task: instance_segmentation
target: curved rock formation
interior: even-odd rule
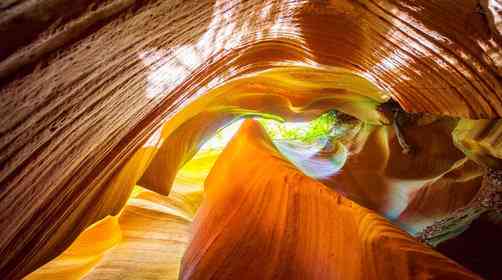
[[[205,186],[205,198],[194,220],[194,236],[184,256],[180,279],[396,279],[480,279],[450,260],[422,244],[371,211],[356,204],[299,172],[287,161],[283,159],[263,130],[255,121],[248,120],[224,150],[208,176]]]
[[[148,188],[167,195],[177,170],[191,158],[201,144],[220,127],[243,115],[276,114],[286,119],[307,120],[335,107],[364,121],[385,119],[374,107],[392,97],[406,112],[420,112],[462,118],[460,128],[470,122],[497,122],[493,120],[466,120],[471,119],[497,119],[502,115],[500,5],[497,0],[436,1],[418,0],[393,1],[353,0],[330,1],[240,0],[189,1],[175,0],[77,0],[8,0],[0,4],[0,181],[0,276],[17,280],[62,253],[82,231],[103,218],[119,214],[138,180]],[[465,133],[453,132],[456,145],[474,162],[491,168],[500,158],[497,128],[486,135],[472,127]],[[439,147],[444,147],[445,160],[433,158],[431,174],[425,173],[426,165],[405,165],[431,180],[447,172],[461,156],[444,137],[451,127],[441,132]],[[374,151],[384,158],[388,152],[397,173],[405,155],[397,154],[398,144],[376,135],[374,141],[390,141],[390,146]],[[384,212],[379,197],[401,197],[375,192],[359,198],[368,206]],[[376,127],[376,134],[393,134],[391,127]],[[422,139],[420,134],[403,129],[405,137]],[[440,155],[433,150],[417,156]]]

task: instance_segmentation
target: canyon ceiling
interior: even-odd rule
[[[502,219],[502,4],[499,0],[308,0],[216,0],[212,1],[152,0],[5,0],[0,3],[0,270],[0,278],[67,279],[177,279],[234,279],[238,276],[247,279],[379,279],[431,279],[480,279],[469,269],[487,278],[501,276],[480,264],[461,263],[463,251],[447,251],[447,241],[468,236],[470,223],[500,230]],[[255,120],[246,120],[228,146],[217,153],[195,154],[218,130],[241,118],[265,118],[286,121],[310,121],[333,109],[337,113],[338,127],[343,132],[315,153],[303,146],[273,142]],[[330,173],[315,177],[304,170],[310,164],[330,169]],[[354,265],[340,254],[353,258]]]

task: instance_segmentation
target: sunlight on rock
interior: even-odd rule
[[[0,229],[0,279],[229,279],[371,279],[502,279],[502,271],[496,263],[498,236],[502,236],[502,4],[501,0],[377,0],[106,0],[5,0],[0,2]]]

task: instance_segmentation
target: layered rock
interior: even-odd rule
[[[0,127],[0,249],[0,274],[8,278],[19,278],[61,253],[85,228],[105,217],[118,214],[126,202],[135,183],[142,177],[155,190],[168,193],[173,175],[213,131],[252,107],[252,114],[278,113],[268,95],[256,95],[242,103],[220,102],[237,107],[234,111],[212,109],[212,124],[203,133],[196,131],[204,124],[205,108],[197,107],[195,100],[235,81],[242,94],[255,84],[254,93],[273,93],[277,79],[260,73],[273,68],[282,73],[300,66],[313,75],[335,75],[327,92],[321,84],[310,100],[305,95],[301,108],[284,106],[296,114],[287,118],[308,119],[328,107],[323,102],[367,83],[383,96],[392,97],[407,111],[431,113],[468,118],[498,118],[502,114],[500,78],[501,66],[499,17],[496,1],[441,1],[331,1],[202,1],[62,0],[40,1],[21,0],[3,2],[0,7],[0,36],[5,43],[0,47]],[[293,91],[300,83],[306,91],[316,88],[315,84],[304,86],[312,78],[304,73],[276,94],[285,98],[279,100],[296,100]],[[160,157],[176,147],[181,147],[173,166],[164,166]],[[169,136],[184,125],[191,127],[170,146]],[[168,167],[171,180],[160,176],[158,170]],[[166,121],[171,132],[164,134],[159,131]],[[338,73],[344,73],[353,79],[336,79]],[[306,105],[316,100],[318,104],[306,111]],[[189,124],[189,120],[199,117],[199,125]],[[161,137],[147,142],[156,131]],[[193,115],[182,114],[174,117],[180,111],[190,111]],[[149,162],[160,163],[149,168]]]
[[[225,149],[208,176],[205,186],[205,197],[194,220],[193,237],[183,259],[181,279],[392,279],[481,279],[457,264],[422,244],[375,213],[347,199],[303,174],[281,156],[257,122],[249,120],[244,123],[238,133]]]

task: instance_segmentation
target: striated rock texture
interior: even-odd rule
[[[192,157],[204,141],[215,133],[218,128],[238,118],[256,116],[290,120],[301,119],[310,119],[330,109],[334,109],[357,116],[368,123],[381,124],[388,122],[387,118],[383,114],[376,110],[379,104],[388,100],[388,96],[363,78],[341,69],[334,69],[330,72],[302,67],[277,67],[254,74],[249,74],[241,78],[236,78],[211,90],[180,111],[163,126],[160,133],[160,139],[168,139],[160,144],[159,150],[138,183],[157,192],[168,194],[177,170]]]
[[[7,279],[18,279],[62,253],[84,229],[109,215],[117,215],[126,202],[135,184],[140,180],[148,188],[167,195],[175,173],[193,154],[199,145],[219,127],[246,114],[274,113],[286,119],[309,119],[334,106],[363,120],[384,120],[372,107],[392,97],[408,112],[423,112],[474,119],[496,119],[502,115],[500,15],[499,1],[442,1],[412,0],[399,1],[345,0],[336,1],[236,0],[194,1],[116,0],[101,1],[93,0],[10,0],[0,3],[0,199],[0,275]],[[484,149],[482,154],[466,156],[477,162],[500,155],[496,149]],[[230,88],[227,96],[210,104],[210,93],[221,93]],[[458,139],[457,146],[478,142]],[[303,74],[286,78],[300,68]],[[280,87],[275,84],[284,79],[290,82]],[[166,166],[166,155],[175,159]],[[238,103],[230,98],[235,91]],[[206,121],[212,124],[199,131]],[[330,77],[322,83],[321,76]]]
[[[124,208],[118,216],[109,216],[82,232],[72,245],[59,256],[30,274],[25,279],[33,280],[56,279],[176,279],[180,268],[181,259],[189,241],[190,226],[194,210],[190,202],[195,201],[198,206],[201,196],[201,192],[184,194],[176,193],[170,198],[138,188],[137,193],[132,196]]]
[[[217,160],[205,183],[205,197],[194,220],[193,238],[183,258],[181,279],[400,279],[481,279],[457,264],[417,241],[404,232],[391,225],[387,220],[347,199],[298,171],[292,164],[282,158],[260,125],[255,121],[247,120]]]
[[[199,154],[179,171],[174,182],[174,185],[169,197],[152,192],[136,186],[123,209],[117,216],[109,216],[93,225],[81,233],[71,246],[60,255],[28,275],[25,279],[171,279],[178,279],[181,261],[183,255],[190,240],[190,226],[194,215],[201,202],[203,195],[203,183],[218,154],[211,150]]]

